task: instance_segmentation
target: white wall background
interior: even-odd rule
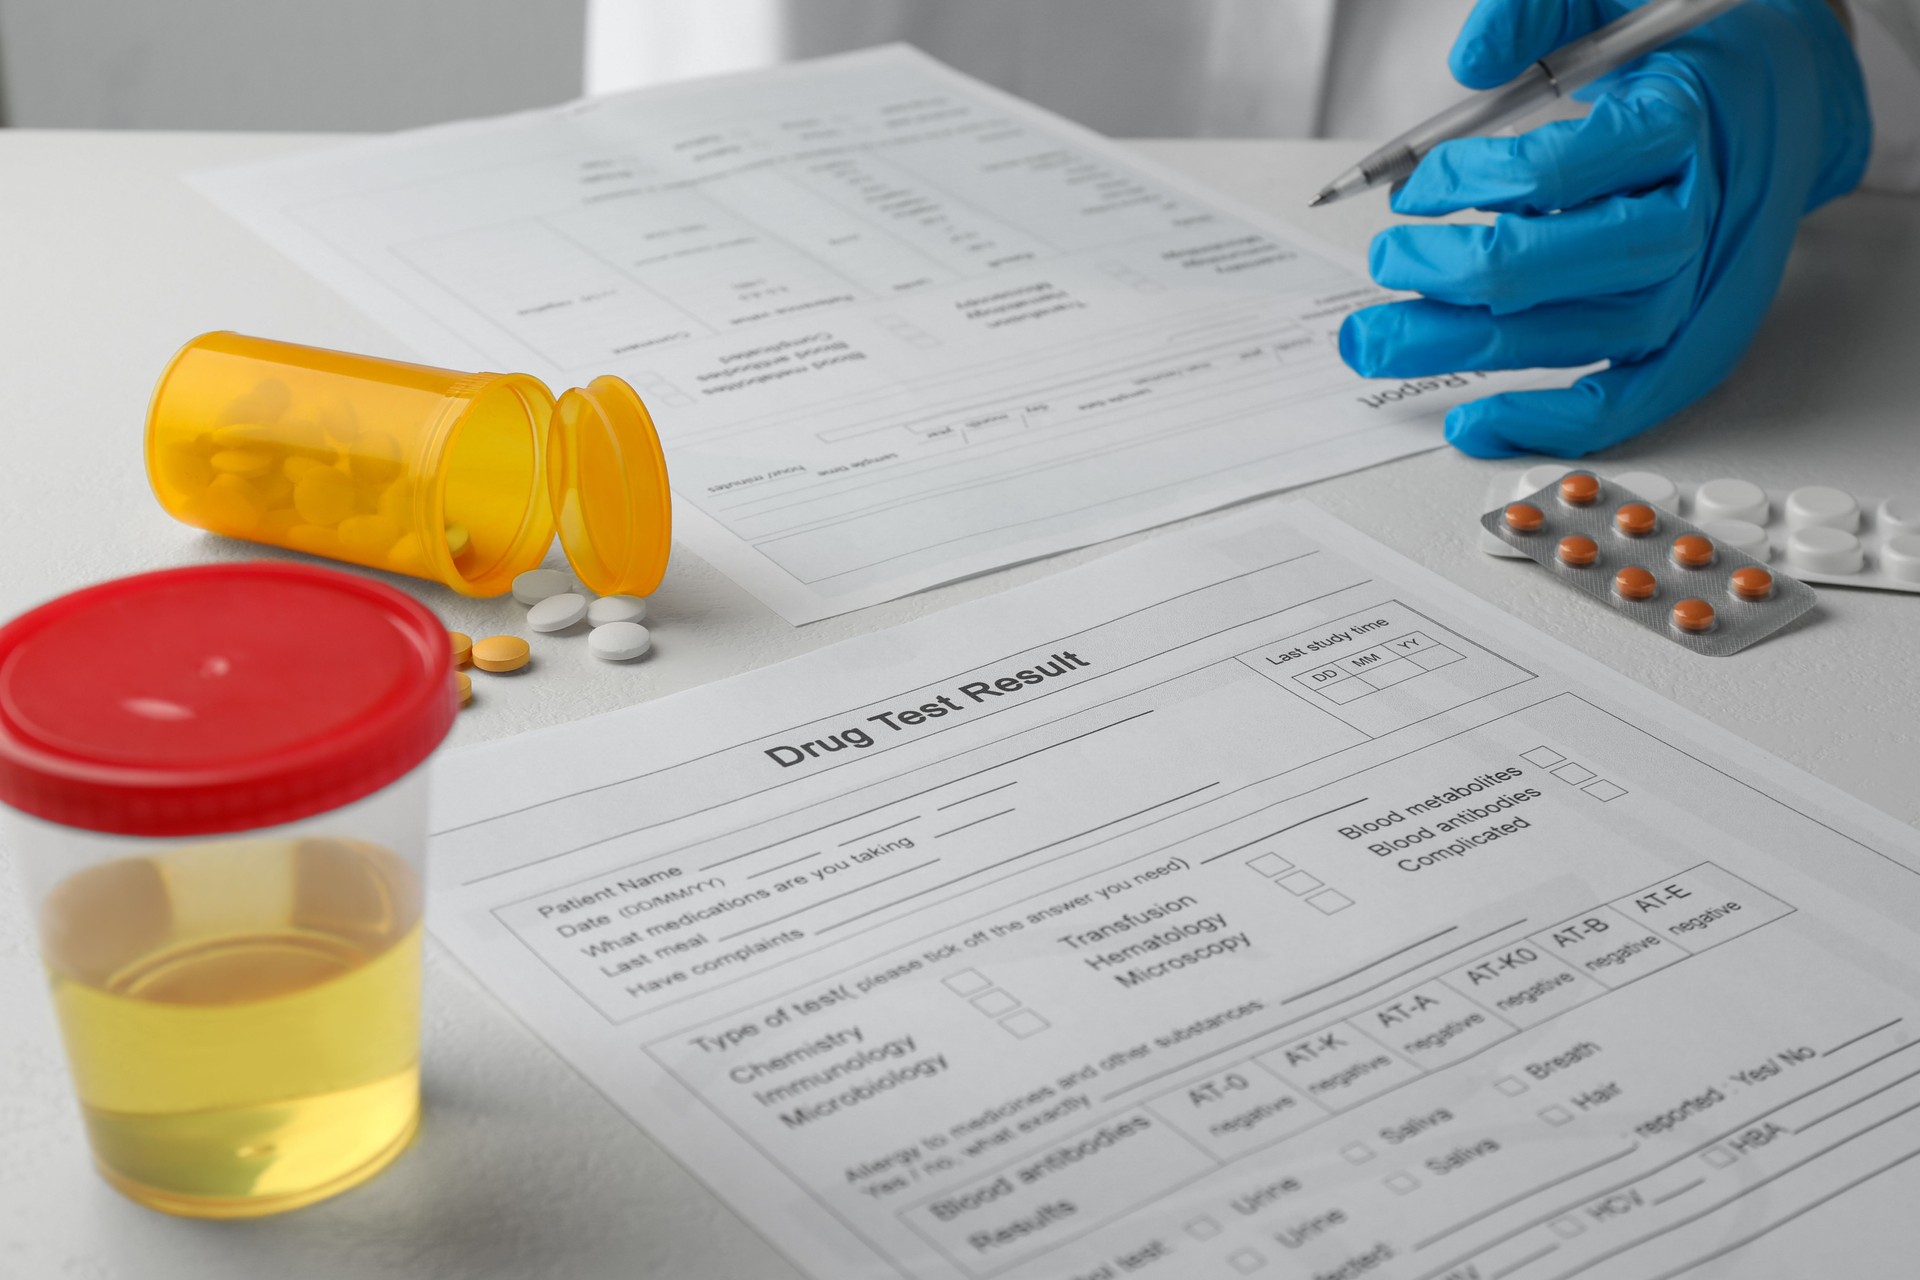
[[[386,130],[545,105],[582,93],[585,0],[0,0],[0,122],[31,127],[295,130]]]

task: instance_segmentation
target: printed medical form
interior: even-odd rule
[[[1908,1276],[1920,1237],[1920,842],[1913,831],[1716,729],[1301,505],[1237,512],[1009,592],[648,705],[456,753],[438,777],[432,923],[438,937],[531,1027],[799,1266],[822,1279],[1099,1280],[1266,1275],[1334,1280],[1793,1279],[1829,1274],[1842,1238],[1851,1277]]]
[[[1368,383],[1344,368],[1333,340],[1346,313],[1388,297],[1358,267],[1118,146],[901,47],[381,139],[198,176],[209,195],[438,364],[530,372],[561,388],[607,372],[627,377],[651,407],[667,451],[681,540],[793,622],[811,621],[990,568],[1091,542],[1438,445],[1440,414],[1459,401],[1565,374],[1476,375]]]

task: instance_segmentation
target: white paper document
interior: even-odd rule
[[[1920,1244],[1920,877],[1916,833],[1659,699],[1303,506],[1241,513],[925,620],[645,706],[457,753],[440,769],[433,860],[435,934],[525,1021],[807,1273],[826,1279],[1095,1280],[1269,1276],[1321,1280],[1907,1277]]]
[[[450,367],[529,371],[561,389],[609,372],[629,378],[651,407],[666,448],[681,539],[794,623],[815,620],[979,571],[1084,544],[1435,446],[1443,410],[1466,399],[1544,380],[1541,374],[1362,381],[1340,363],[1333,338],[1347,312],[1387,298],[1356,266],[1114,144],[898,46],[745,76],[670,86],[481,122],[430,129],[195,177],[209,196],[384,323],[424,358]]]

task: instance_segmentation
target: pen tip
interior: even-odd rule
[[[1309,201],[1308,208],[1314,208],[1328,204],[1336,197],[1333,188],[1326,188]]]

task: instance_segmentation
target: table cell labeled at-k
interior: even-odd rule
[[[1310,1099],[1333,1111],[1341,1111],[1356,1106],[1421,1076],[1423,1070],[1349,1022],[1340,1022],[1323,1027],[1259,1055],[1256,1061]]]

